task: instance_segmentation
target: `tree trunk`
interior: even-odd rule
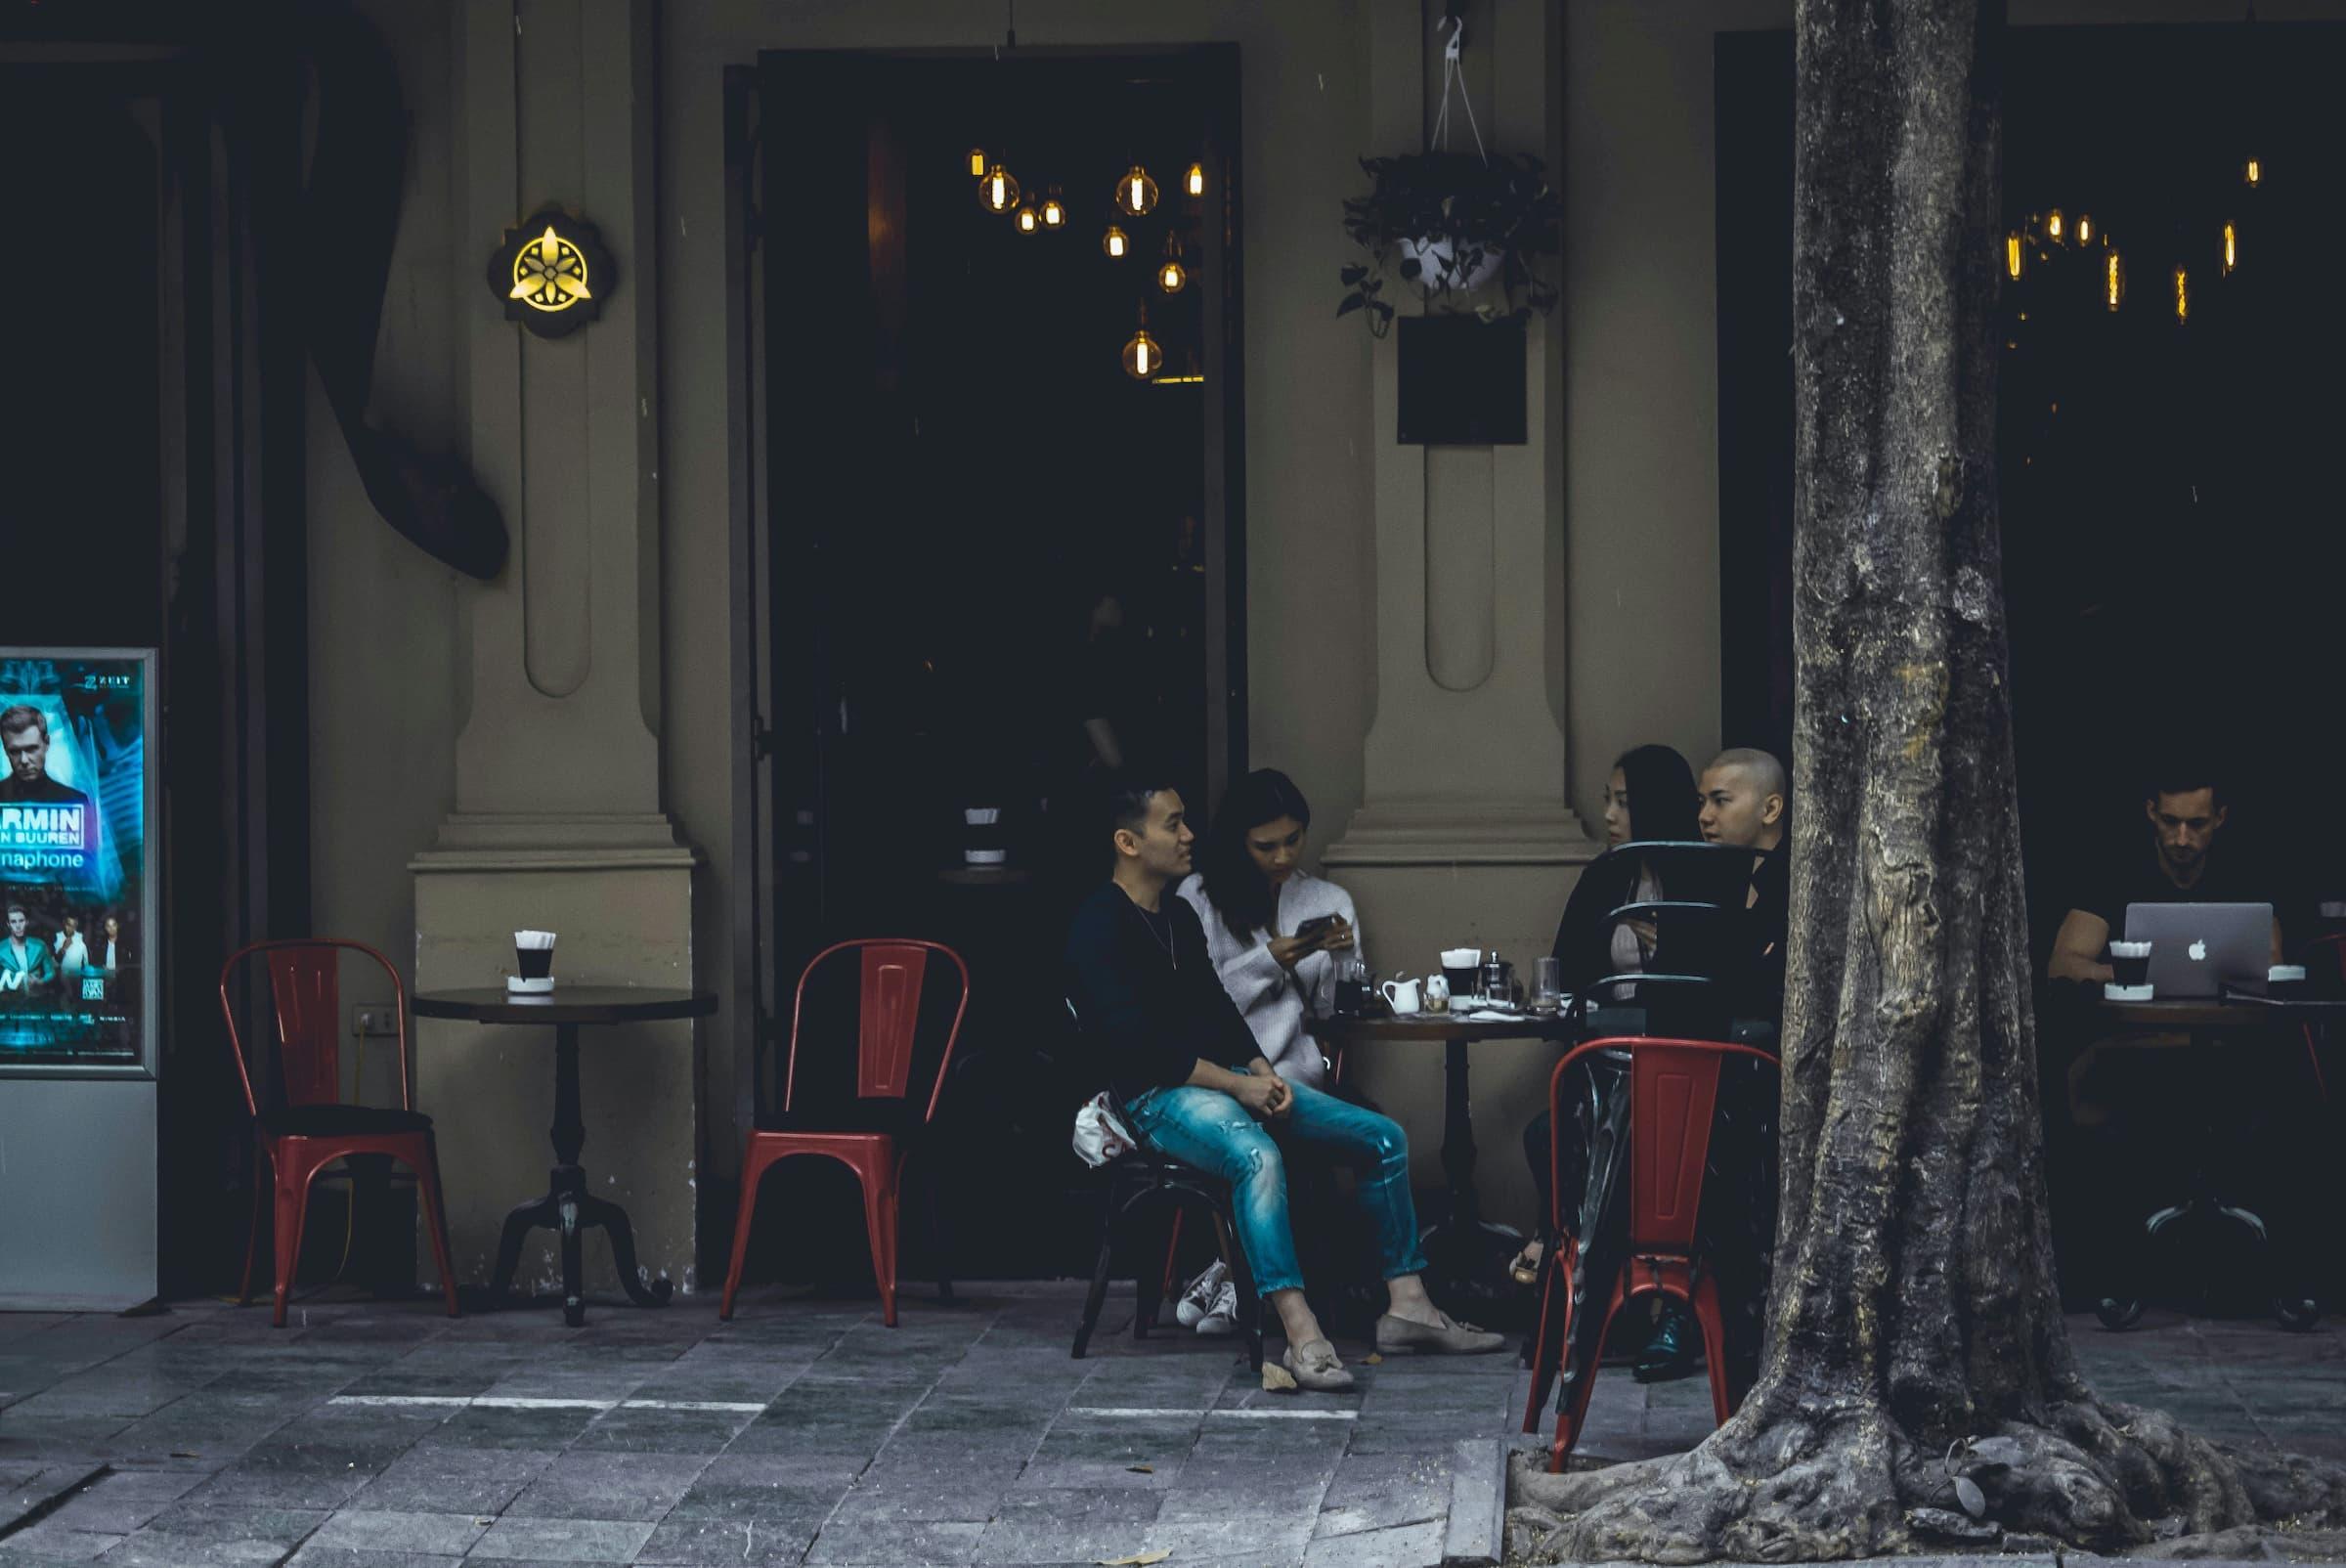
[[[1784,1029],[1782,1228],[1761,1377],[1736,1416],[1694,1453],[1641,1465],[1522,1480],[1518,1496],[1572,1515],[1553,1544],[1573,1558],[1825,1560],[1927,1546],[1916,1524],[1961,1519],[1958,1473],[1981,1489],[1990,1521],[2098,1550],[2140,1545],[2178,1526],[2195,1533],[2339,1507],[2346,1484],[2296,1460],[2244,1465],[2155,1414],[2099,1402],[2077,1372],[2059,1309],[2044,1188],[1997,514],[1995,389],[2001,0],[1798,0],[1795,295],[1796,510],[1792,943]]]

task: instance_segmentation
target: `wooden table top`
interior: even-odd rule
[[[716,994],[689,990],[617,985],[558,984],[553,992],[516,995],[500,986],[461,988],[414,994],[412,1007],[415,1017],[468,1021],[485,1024],[599,1024],[673,1020],[712,1015],[717,1006]]]

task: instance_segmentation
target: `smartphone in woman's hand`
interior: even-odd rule
[[[1337,922],[1338,917],[1332,913],[1308,919],[1298,927],[1294,935],[1297,939],[1316,942],[1325,937]]]

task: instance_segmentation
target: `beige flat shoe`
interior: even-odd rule
[[[1289,1345],[1282,1355],[1282,1364],[1294,1377],[1300,1388],[1322,1392],[1342,1392],[1355,1388],[1355,1377],[1342,1364],[1328,1340],[1323,1338],[1311,1341],[1300,1347]]]
[[[1377,1320],[1374,1338],[1377,1351],[1384,1356],[1403,1353],[1463,1355],[1488,1353],[1501,1348],[1505,1336],[1453,1319],[1443,1313],[1440,1327],[1417,1323],[1387,1314]]]

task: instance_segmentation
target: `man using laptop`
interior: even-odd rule
[[[1168,891],[1190,874],[1195,838],[1182,798],[1160,775],[1124,771],[1106,778],[1099,838],[1114,845],[1111,877],[1086,899],[1073,918],[1065,949],[1066,993],[1082,1033],[1128,1122],[1154,1150],[1230,1182],[1235,1228],[1258,1292],[1279,1317],[1287,1344],[1282,1362],[1302,1389],[1341,1392],[1355,1383],[1307,1304],[1289,1218],[1282,1138],[1318,1146],[1356,1164],[1361,1176],[1355,1196],[1375,1224],[1389,1304],[1374,1328],[1378,1354],[1484,1354],[1500,1348],[1502,1336],[1451,1319],[1428,1299],[1403,1128],[1380,1114],[1278,1075],[1218,977],[1195,910]]]
[[[2114,977],[2103,955],[2111,936],[2124,937],[2126,909],[2133,903],[2257,903],[2274,901],[2273,892],[2237,854],[2219,850],[2219,840],[2229,815],[2212,770],[2183,764],[2154,777],[2144,798],[2150,843],[2139,841],[2082,890],[2066,913],[2055,938],[2047,969],[2048,979],[2103,983]],[[2281,929],[2275,919],[2271,961],[2279,963],[2281,951]]]
[[[2055,938],[2045,973],[2049,980],[2077,982],[2052,988],[2040,1013],[2040,1076],[2057,1255],[2062,1259],[2065,1301],[2083,1306],[2127,1269],[2124,1238],[2138,1235],[2144,1196],[2165,1193],[2163,1163],[2172,1148],[2174,1109],[2241,1083],[2240,1071],[2209,1083],[2179,1051],[2182,1035],[2114,1027],[2098,1010],[2102,986],[2115,977],[2104,955],[2110,937],[2125,938],[2130,904],[2275,904],[2274,890],[2225,833],[2229,812],[2216,772],[2205,764],[2183,760],[2150,777],[2144,793],[2145,830],[2127,832],[2125,846],[2079,885]],[[2279,919],[2273,921],[2271,962],[2282,951]],[[2234,1064],[2267,1064],[2270,1053],[2251,1053]],[[2237,1126],[2237,1111],[2215,1119]]]

